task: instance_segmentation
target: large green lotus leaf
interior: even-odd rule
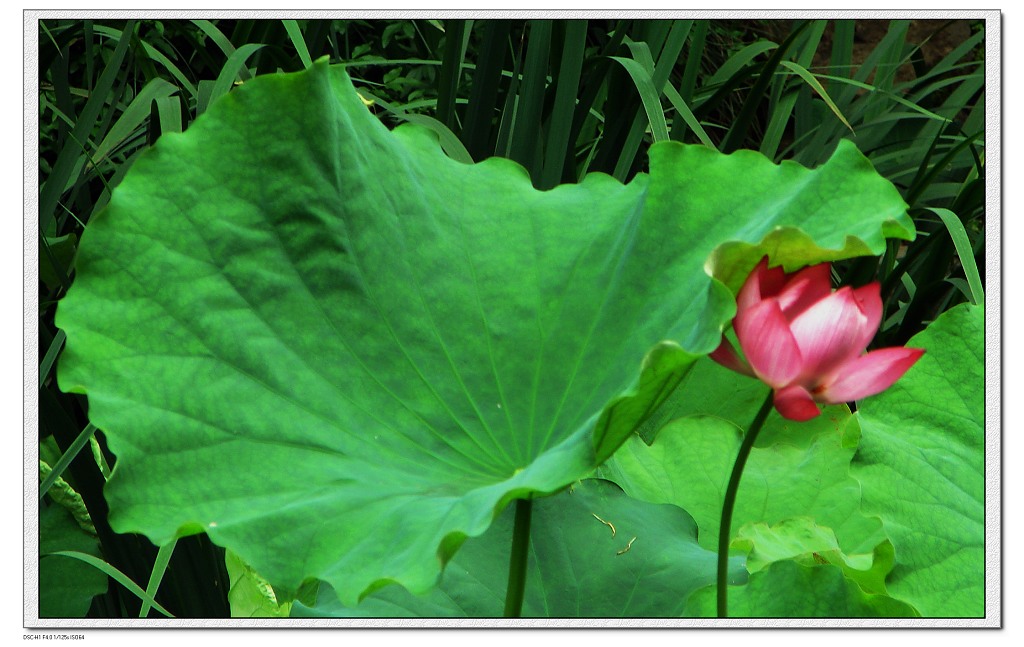
[[[347,604],[391,581],[421,592],[433,586],[444,564],[467,537],[482,535],[502,507],[518,496],[556,492],[600,465],[672,392],[697,356],[713,349],[735,308],[730,287],[768,251],[779,261],[810,262],[882,250],[885,235],[911,237],[914,232],[897,193],[848,142],[818,170],[775,164],[751,151],[726,156],[704,148],[667,143],[651,148],[650,172],[625,185],[595,173],[579,184],[537,192],[522,167],[500,158],[469,166],[445,158],[432,133],[411,125],[388,131],[363,105],[343,70],[321,62],[303,73],[258,77],[219,100],[183,134],[167,135],[137,160],[103,212],[83,232],[74,284],[56,314],[69,339],[57,372],[63,390],[89,394],[90,419],[105,432],[118,461],[106,491],[115,530],[143,532],[159,545],[179,534],[202,531],[252,565],[286,600],[307,577],[328,580]],[[727,242],[710,267],[725,283],[709,277],[704,264]]]
[[[716,555],[696,544],[697,527],[690,516],[676,506],[641,502],[626,496],[619,487],[605,480],[588,479],[557,495],[534,501],[529,562],[523,617],[679,617],[690,594],[715,581]],[[417,596],[397,587],[384,588],[353,608],[343,607],[329,588],[323,585],[315,608],[295,604],[293,617],[501,617],[508,571],[506,554],[513,527],[513,509],[509,507],[483,536],[469,540],[446,568],[438,587],[425,596]],[[731,559],[731,582],[746,580],[742,557]]]
[[[694,395],[676,411],[683,416],[665,424],[650,447],[638,437],[631,438],[600,470],[601,475],[621,485],[629,495],[652,502],[673,503],[687,510],[698,521],[701,545],[716,551],[724,492],[742,439],[742,430],[748,426],[769,389],[761,383],[728,370],[704,358],[690,372],[681,388]],[[839,545],[847,556],[870,556],[885,538],[878,520],[860,513],[860,486],[849,473],[859,434],[858,422],[845,405],[826,407],[818,418],[798,424],[771,412],[749,457],[737,494],[732,527],[734,533],[747,523],[777,524],[790,518],[805,517],[834,532]]]
[[[734,618],[754,617],[761,618],[864,618],[888,617],[901,618],[915,617],[919,615],[913,607],[888,595],[866,593],[853,580],[846,578],[841,567],[830,565],[805,565],[786,560],[773,563],[767,568],[751,575],[747,586],[730,588],[729,603],[729,617]],[[714,617],[716,613],[716,596],[714,586],[697,591],[689,598],[686,610],[688,614],[695,616]]]
[[[985,434],[984,309],[965,305],[950,310],[906,344],[928,351],[891,389],[864,403],[859,410],[863,434],[852,472],[863,486],[864,511],[880,516],[895,548],[897,563],[886,583],[889,593],[916,606],[923,615],[935,617],[979,617],[985,614]]]

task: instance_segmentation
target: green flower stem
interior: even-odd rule
[[[773,392],[769,391],[767,397],[747,430],[736,458],[724,498],[719,533],[717,572],[717,617],[722,618],[728,617],[728,600],[727,579],[730,536],[733,511],[737,492],[743,470],[751,449],[773,405]]]
[[[524,598],[529,544],[532,507],[532,498],[517,499],[509,568],[509,576],[505,600],[504,617],[520,617]]]

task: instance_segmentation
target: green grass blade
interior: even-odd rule
[[[493,148],[489,146],[494,117],[497,113],[498,92],[503,70],[511,27],[510,20],[489,20],[484,23],[483,39],[478,50],[478,60],[472,76],[472,87],[463,122],[461,140],[475,160],[481,160],[493,153]]]
[[[228,60],[235,54],[236,49],[230,40],[211,21],[199,19],[191,21],[212,40],[223,53]],[[252,76],[247,69],[242,69],[240,73],[242,81],[250,80]]]
[[[52,470],[45,480],[41,483],[39,493],[39,498],[41,501],[50,488],[63,473],[85,445],[89,443],[96,430],[95,426],[89,423],[78,435],[73,442],[52,468]]]
[[[156,105],[161,133],[182,132],[182,118],[181,103],[178,97],[171,96],[156,99]]]
[[[249,56],[265,46],[262,44],[250,43],[238,48],[229,58],[220,72],[210,91],[208,102],[214,101],[228,92],[236,79],[243,80],[243,77],[252,77],[246,70],[245,64]]]
[[[39,371],[39,376],[40,388],[42,388],[55,360],[66,338],[66,335],[63,330],[58,330],[46,352],[43,359],[40,364]]]
[[[149,580],[146,591],[148,598],[155,600],[155,596],[166,571],[167,567],[177,543],[177,539],[173,539],[170,543],[160,547]],[[148,616],[151,606],[150,602],[146,599],[144,599],[139,615],[140,619]]]
[[[456,127],[456,116],[455,109],[458,90],[462,74],[464,60],[473,21],[454,19],[445,21],[445,42],[442,63],[438,76],[437,119],[451,129]]]
[[[45,555],[59,555],[80,560],[98,569],[119,583],[142,600],[149,603],[152,607],[167,617],[171,618],[175,617],[165,609],[140,587],[119,570],[106,562],[91,555],[75,551],[56,551]]]
[[[661,104],[659,94],[655,88],[653,80],[643,66],[635,60],[622,57],[612,57],[611,59],[621,64],[635,83],[651,128],[653,138],[655,142],[669,140],[667,124]]]
[[[795,88],[784,75],[775,79],[771,90],[769,122],[761,141],[760,152],[768,157],[775,158],[782,138],[788,127],[792,122],[795,139],[799,139],[804,129],[804,121],[799,118],[805,110],[814,107],[809,104],[810,92],[803,88]],[[807,36],[801,44],[796,57],[796,64],[805,68],[811,64],[826,26],[826,20],[817,20],[812,22],[807,32]],[[791,122],[793,110],[797,108],[797,118]],[[816,122],[811,127],[820,130],[823,125]]]
[[[696,87],[697,78],[700,71],[701,62],[704,56],[704,48],[706,43],[709,26],[709,20],[698,20],[690,36],[690,43],[679,91],[680,96],[688,105],[692,100]]]
[[[784,58],[800,35],[811,23],[805,21],[794,28],[787,37],[760,69],[757,79],[751,88],[745,100],[739,113],[731,125],[721,146],[722,152],[730,153],[743,146],[748,132],[756,116],[756,112],[764,97],[765,92],[772,80],[774,74]]]
[[[731,56],[705,83],[703,87],[714,88],[723,84],[749,65],[759,55],[778,48],[778,44],[766,40],[762,40],[746,46]]]
[[[892,92],[864,82],[832,75],[818,74],[818,79],[825,79],[839,83],[870,91],[880,97],[884,97],[938,122],[945,123],[949,121],[948,119],[927,109]]]
[[[714,144],[701,125],[679,92],[668,82],[664,89],[664,93],[677,113],[685,123],[696,135],[702,144],[710,148],[715,148]],[[676,133],[675,125],[671,134],[673,139],[677,141],[682,141],[685,130],[680,127]]]
[[[541,129],[545,90],[547,86],[548,72],[553,25],[553,20],[532,20],[526,43],[526,56],[521,83],[521,90],[514,118],[515,122],[512,128],[509,157],[523,165],[530,173],[535,182],[539,179],[540,170],[536,157],[542,137]]]
[[[561,181],[565,164],[570,151],[570,137],[585,54],[587,27],[587,20],[571,20],[564,23],[565,33],[550,124],[544,165],[538,188],[545,189],[554,187]]]
[[[196,85],[162,52],[145,41],[140,42],[147,56],[164,67],[187,94],[191,98],[195,98],[197,91]],[[114,29],[100,25],[96,25],[94,29],[99,34],[105,35],[112,38],[118,37],[119,32]]]
[[[515,126],[516,108],[518,104],[518,90],[521,79],[521,70],[524,45],[522,40],[514,60],[511,78],[501,114],[495,149],[495,154],[504,157],[510,157],[510,149]]]
[[[99,78],[89,99],[78,117],[70,136],[77,142],[87,141],[112,91],[130,42],[130,35],[135,27],[135,21],[129,21],[122,32],[119,41]],[[81,163],[80,148],[68,145],[62,148],[50,174],[41,189],[39,203],[39,226],[41,231],[46,231],[55,216],[55,208],[65,188],[73,182],[72,174],[77,164]]]
[[[970,146],[983,135],[983,132],[977,132],[961,141],[951,149],[936,163],[932,166],[928,172],[924,173],[931,151],[922,164],[918,173],[907,192],[905,199],[909,205],[914,206],[917,201],[925,190],[943,170],[945,170],[959,153]]]
[[[837,118],[853,133],[854,129],[825,89],[819,81],[805,68],[791,61],[781,61],[781,65],[794,72],[818,94]]]
[[[656,21],[649,23],[643,34],[646,40],[638,42],[628,38],[624,41],[640,68],[626,69],[630,80],[638,90],[637,73],[641,71],[650,76],[653,96],[641,90],[640,97],[645,113],[637,111],[620,146],[612,175],[622,181],[626,181],[636,162],[638,152],[646,130],[645,123],[650,125],[654,141],[663,141],[667,136],[667,127],[660,97],[666,85],[670,73],[675,66],[693,22],[685,19],[664,22]],[[657,63],[651,55],[651,46],[659,50]],[[650,110],[656,112],[652,117]],[[664,124],[664,132],[660,131]]]
[[[312,66],[312,60],[297,21],[292,19],[281,20],[285,29],[304,67],[308,68]]]
[[[399,119],[425,127],[434,132],[438,137],[441,147],[449,157],[456,161],[472,165],[473,159],[455,134],[441,122],[435,118],[420,114],[408,112],[367,91],[365,87],[361,87],[358,92],[380,106]]]
[[[96,55],[94,47],[94,21],[90,20],[83,20],[82,25],[82,38],[84,45],[84,54],[86,69],[86,88],[92,88],[92,83],[95,77],[94,72]]]
[[[168,97],[178,92],[178,87],[160,78],[155,78],[140,91],[109,130],[92,155],[92,167],[102,161],[118,146],[131,136],[143,123],[149,117],[151,105],[154,101]]]
[[[965,228],[959,217],[948,209],[940,208],[929,208],[929,210],[938,216],[944,224],[953,242],[967,281],[971,295],[970,300],[973,305],[979,305],[984,303],[984,291],[980,275],[970,241]]]

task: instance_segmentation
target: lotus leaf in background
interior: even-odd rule
[[[715,580],[716,554],[697,545],[697,526],[687,513],[676,506],[644,503],[626,496],[617,485],[598,479],[587,479],[556,495],[538,500],[534,510],[531,537],[532,550],[522,617],[594,618],[679,617],[690,594]],[[512,508],[500,515],[482,537],[470,539],[448,565],[437,588],[425,596],[415,596],[395,586],[380,590],[352,609],[341,606],[329,588],[322,586],[316,607],[295,604],[292,617],[501,617],[507,576],[507,548],[513,527]],[[736,583],[747,580],[742,556],[731,559],[731,577]]]
[[[917,365],[890,390],[865,402],[858,413],[864,433],[853,466],[853,476],[862,483],[865,513],[879,515],[896,551],[897,562],[887,582],[891,594],[912,603],[923,615],[934,617],[984,617],[986,596],[985,581],[985,367],[984,308],[963,304],[945,313],[908,343],[929,350]]]
[[[61,388],[88,395],[90,420],[105,433],[118,462],[106,490],[114,530],[144,533],[158,544],[198,531],[232,550],[272,584],[284,602],[310,577],[327,581],[347,605],[389,583],[426,592],[465,539],[481,535],[511,499],[557,492],[591,472],[617,449],[684,378],[695,357],[713,351],[734,309],[732,292],[765,253],[788,268],[882,251],[887,237],[913,238],[913,228],[899,195],[848,142],[820,169],[774,164],[755,152],[726,154],[668,142],[651,147],[650,172],[625,185],[597,173],[578,184],[537,192],[520,166],[500,158],[469,166],[446,158],[430,132],[410,124],[388,132],[360,99],[343,70],[319,62],[303,73],[270,75],[245,83],[211,106],[184,134],[168,134],[135,162],[103,213],[91,221],[82,238],[75,282],[56,315],[69,340],[58,369]]]
[[[752,575],[748,584],[731,590],[730,617],[785,618],[897,618],[918,617],[915,609],[904,602],[883,594],[866,593],[856,582],[845,577],[841,568],[830,564],[809,566],[787,560],[774,563],[767,568]],[[715,597],[713,587],[696,592],[688,601],[687,614],[713,616],[715,611]]]

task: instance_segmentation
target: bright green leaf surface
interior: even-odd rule
[[[650,504],[628,498],[617,486],[606,481],[589,479],[558,495],[534,501],[529,569],[523,617],[678,617],[688,596],[694,591],[715,581],[715,554],[696,545],[696,525],[690,516],[675,506]],[[437,589],[422,598],[395,587],[384,589],[351,610],[341,606],[331,592],[322,588],[318,604],[313,609],[296,604],[292,616],[371,617],[405,616],[424,617],[501,617],[507,576],[507,547],[512,531],[514,512],[510,507],[482,537],[468,541],[448,566]],[[746,580],[742,558],[732,559],[734,581]]]
[[[64,391],[88,393],[90,420],[105,431],[118,461],[106,491],[115,530],[143,532],[160,546],[176,535],[202,531],[239,553],[287,599],[308,576],[328,581],[346,604],[391,581],[424,592],[465,538],[481,535],[507,502],[528,493],[553,493],[584,476],[614,451],[685,376],[694,356],[712,351],[735,306],[729,291],[766,251],[790,264],[882,251],[885,236],[913,236],[901,199],[849,143],[815,172],[743,151],[727,157],[702,147],[667,142],[651,149],[651,173],[624,186],[604,175],[589,175],[583,183],[539,193],[521,167],[500,158],[469,166],[444,157],[433,134],[411,125],[389,132],[361,103],[344,72],[320,62],[304,73],[255,78],[218,101],[183,134],[168,134],[139,160],[82,237],[75,281],[56,318],[69,337],[57,375]],[[704,273],[705,261],[727,240],[714,259],[715,282]]]
[[[828,563],[840,566],[847,578],[857,582],[867,593],[886,593],[885,577],[892,568],[894,555],[890,541],[884,541],[878,545],[873,553],[848,556],[842,552],[834,533],[831,529],[819,526],[808,517],[796,517],[770,526],[764,523],[748,524],[740,529],[731,546],[747,553],[746,567],[752,574],[778,561],[793,560],[805,566]]]
[[[923,615],[935,617],[977,617],[985,614],[984,403],[984,309],[965,304],[947,312],[906,345],[928,350],[915,366],[889,390],[864,402],[859,412],[863,434],[852,472],[863,486],[864,511],[880,517],[895,548],[897,564],[887,582],[889,593],[914,605]]]
[[[47,555],[40,558],[39,567],[39,618],[85,618],[94,596],[105,592],[107,588],[107,578],[103,573],[80,561],[57,555]],[[56,504],[42,504],[40,508],[39,547],[41,554],[70,550],[87,553],[98,557],[100,553],[98,541],[82,529],[69,511]]]
[[[600,470],[601,475],[620,484],[632,496],[652,502],[674,503],[692,513],[700,528],[700,545],[716,550],[720,517],[725,489],[741,440],[741,430],[749,424],[767,392],[767,386],[702,359],[689,374],[672,402],[679,417],[662,428],[651,447],[635,436]],[[850,476],[849,468],[859,434],[857,422],[845,405],[825,408],[821,416],[804,423],[792,423],[772,411],[751,453],[737,493],[732,532],[749,523],[776,524],[792,517],[811,517],[817,525],[833,530],[846,554],[870,554],[884,538],[878,521],[860,514],[860,485]],[[687,392],[694,395],[689,400],[680,396]]]
[[[731,618],[753,617],[764,618],[797,618],[806,617],[829,618],[914,617],[918,615],[912,607],[886,595],[864,593],[856,583],[845,577],[839,567],[828,565],[809,566],[782,560],[751,576],[746,586],[730,588],[729,613]],[[715,617],[715,591],[713,586],[697,592],[689,600],[687,611],[690,615]]]
[[[231,616],[236,618],[277,617],[288,617],[292,602],[279,602],[271,585],[250,567],[239,559],[232,551],[228,550],[225,555],[225,562],[230,580],[228,599],[231,609]]]

